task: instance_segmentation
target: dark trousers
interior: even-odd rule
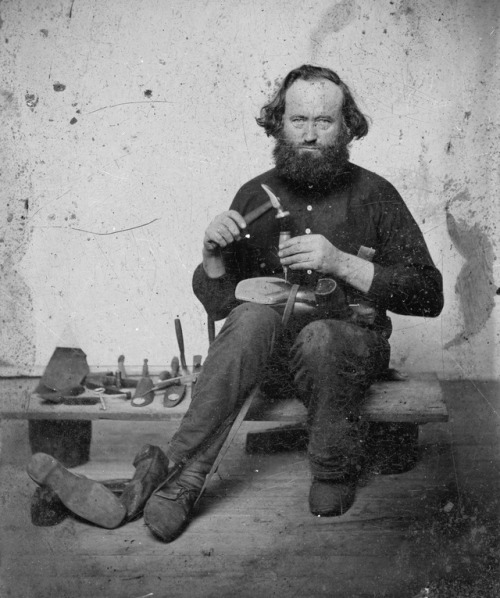
[[[268,306],[246,303],[232,310],[211,346],[201,374],[195,384],[191,404],[171,442],[167,454],[173,463],[184,463],[208,441],[209,445],[189,468],[203,474],[208,472],[228,433],[227,423],[239,408],[252,389],[271,371],[270,364],[285,358],[297,393],[308,409],[309,443],[308,453],[312,474],[323,479],[339,479],[350,473],[360,459],[363,445],[358,415],[366,390],[374,378],[388,366],[389,347],[387,341],[376,332],[347,322],[330,319],[320,320],[293,319],[285,331],[278,313]]]

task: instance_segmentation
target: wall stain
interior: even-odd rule
[[[323,13],[319,19],[319,23],[310,35],[311,47],[311,55],[313,61],[316,58],[317,54],[327,37],[332,34],[339,32],[355,20],[357,13],[357,5],[355,0],[344,0],[334,5]]]
[[[27,223],[33,191],[31,178],[32,168],[29,160],[19,157],[30,154],[22,137],[17,140],[16,152],[5,153],[2,163],[2,171],[7,180],[15,182],[8,191],[7,200],[0,204],[1,235],[0,240],[0,296],[2,300],[0,327],[0,366],[3,374],[14,374],[30,372],[36,357],[36,340],[31,290],[19,272],[19,264],[23,258],[30,244],[31,230]],[[0,128],[11,128],[19,132],[22,112],[17,97],[10,89],[0,89]]]
[[[479,333],[485,326],[492,313],[495,304],[494,300],[495,288],[493,277],[493,263],[495,258],[492,244],[486,233],[481,229],[477,223],[473,224],[461,219],[457,220],[450,211],[450,204],[455,201],[470,201],[469,191],[463,191],[455,196],[448,204],[446,208],[446,219],[448,232],[453,243],[460,254],[466,261],[459,272],[455,285],[455,291],[458,296],[460,308],[463,318],[463,329],[451,340],[444,345],[445,349],[460,345],[468,341],[470,337]]]
[[[8,90],[0,90],[0,98],[3,102],[1,103],[12,104],[14,100],[14,93]]]
[[[35,94],[30,94],[28,91],[25,95],[25,102],[28,107],[33,111],[37,105],[39,101],[39,97]]]

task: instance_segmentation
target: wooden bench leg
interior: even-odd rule
[[[246,442],[246,452],[251,454],[264,453],[271,453],[287,451],[303,450],[307,449],[308,435],[305,424],[297,423],[269,429],[257,432],[251,432],[247,433]]]
[[[87,420],[29,420],[29,440],[32,453],[42,452],[51,455],[59,461],[66,467],[74,467],[85,464],[89,459],[92,427],[92,422]]]
[[[368,434],[366,440],[369,467],[381,474],[397,474],[406,472],[413,468],[418,460],[418,443],[419,425],[414,423],[380,422],[370,422]]]
[[[408,471],[416,465],[418,458],[418,441],[419,425],[411,423],[370,422],[366,442],[369,468],[381,474],[396,474]],[[256,432],[248,432],[246,440],[246,452],[252,454],[273,453],[300,450],[306,450],[308,441],[308,434],[304,423],[291,424]]]

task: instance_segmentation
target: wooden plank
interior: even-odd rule
[[[421,377],[412,377],[404,381],[395,381],[379,382],[370,389],[362,412],[364,417],[370,421],[407,422],[419,423],[448,421],[448,414],[440,384],[436,376],[423,376]]]
[[[448,413],[439,381],[434,374],[422,374],[403,381],[389,381],[377,382],[369,389],[365,403],[361,411],[364,418],[369,421],[402,422],[408,422],[421,424],[429,422],[448,422]],[[305,419],[306,411],[303,405],[296,399],[281,401],[272,401],[261,396],[255,402],[248,419],[255,421],[297,422]]]
[[[153,403],[144,407],[135,407],[128,401],[105,394],[106,410],[101,409],[101,405],[58,405],[45,402],[35,394],[29,397],[31,389],[36,386],[37,381],[22,379],[7,380],[3,379],[0,383],[0,417],[7,419],[101,420],[144,421],[177,421],[181,419],[189,407],[191,396],[189,387],[186,397],[182,403],[172,408],[163,408],[162,393],[157,394]],[[403,422],[423,423],[430,422],[443,422],[449,419],[438,378],[432,375],[421,375],[402,381],[377,382],[370,388],[362,413],[365,418],[370,421]],[[261,396],[256,398],[246,419],[254,421],[295,422],[304,420],[306,413],[304,406],[296,399],[281,401],[274,401]]]
[[[163,407],[163,393],[158,393],[152,403],[143,407],[134,407],[130,401],[110,395],[104,395],[106,410],[102,409],[101,404],[89,405],[60,405],[48,403],[35,394],[31,398],[29,410],[26,415],[28,419],[58,419],[112,420],[139,421],[180,420],[187,410],[190,400],[189,388],[187,396],[179,405],[169,408]]]

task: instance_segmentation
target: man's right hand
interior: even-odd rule
[[[208,255],[216,253],[221,249],[240,239],[242,230],[246,229],[246,223],[242,215],[233,209],[222,213],[215,217],[206,229],[203,242],[204,255]]]

